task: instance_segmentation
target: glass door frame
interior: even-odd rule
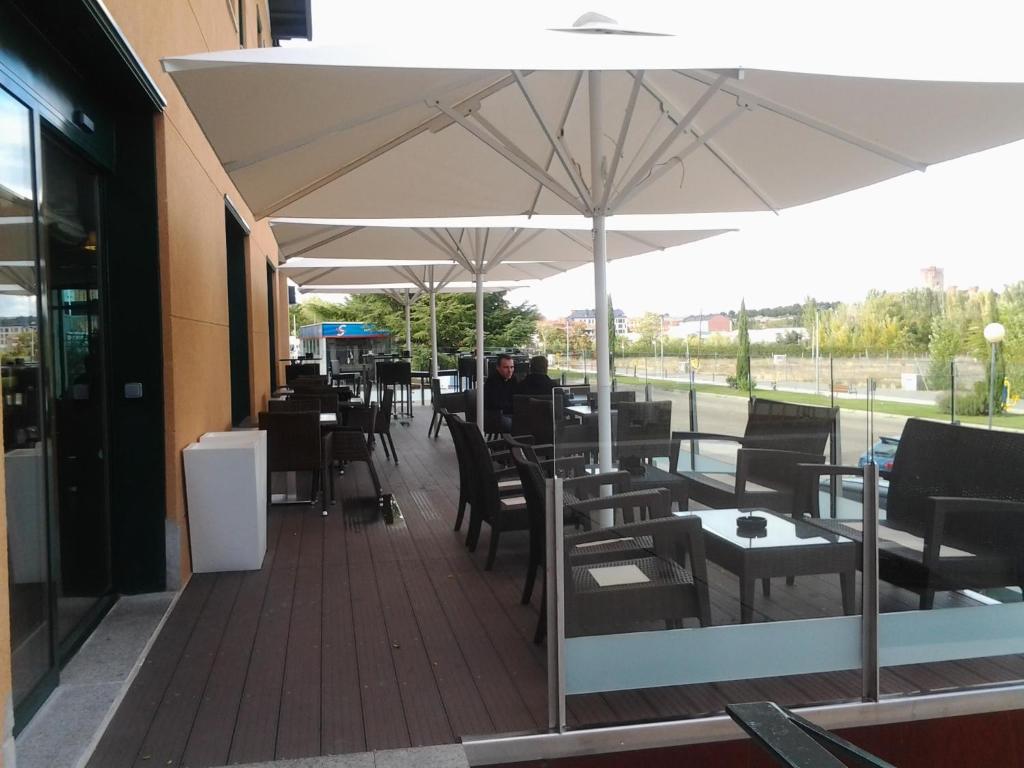
[[[66,140],[60,128],[40,116],[38,122],[38,140],[36,147],[38,179],[42,179],[44,141],[51,141],[57,151],[67,154],[90,168],[95,174],[95,211],[97,251],[96,285],[99,327],[99,340],[97,345],[100,400],[100,445],[104,457],[101,482],[108,543],[108,580],[104,594],[96,598],[64,638],[60,633],[57,586],[61,578],[59,466],[56,453],[60,436],[55,434],[57,426],[57,397],[53,354],[53,335],[57,326],[54,320],[50,266],[44,259],[48,256],[42,222],[41,198],[37,184],[37,239],[41,264],[39,300],[43,304],[42,331],[47,337],[47,344],[41,349],[46,361],[44,379],[48,412],[49,452],[49,524],[48,528],[51,588],[50,593],[53,643],[57,667],[62,669],[95,628],[117,598],[114,588],[111,543],[112,529],[109,466],[109,410],[107,380],[107,358],[106,328],[109,314],[104,295],[106,291],[106,260],[104,256],[104,179],[102,170],[82,150]]]

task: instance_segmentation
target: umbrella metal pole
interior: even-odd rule
[[[405,297],[405,315],[406,337],[406,349],[411,360],[412,354],[411,325],[411,292],[407,291]]]
[[[478,427],[483,434],[484,431],[484,384],[485,380],[484,353],[484,318],[483,295],[483,275],[481,271],[477,271],[476,278],[476,374],[477,384],[476,415]]]
[[[607,259],[605,221],[606,211],[595,203],[604,197],[600,181],[602,177],[601,142],[603,135],[601,115],[602,109],[602,80],[600,72],[590,71],[588,75],[591,171],[591,194],[595,204],[593,210],[593,234],[595,297],[595,327],[597,366],[598,466],[602,472],[612,471],[611,382],[608,319],[607,274]],[[611,524],[611,511],[607,510],[608,521],[602,520],[602,524]]]
[[[436,287],[433,280],[433,267],[430,268],[431,274],[429,297],[430,326],[431,344],[431,359],[432,377],[439,377],[438,353],[437,332],[436,301]]]

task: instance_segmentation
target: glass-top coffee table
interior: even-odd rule
[[[707,559],[738,576],[740,584],[741,622],[748,623],[752,620],[755,580],[764,579],[764,594],[768,597],[771,577],[837,573],[840,579],[843,609],[846,616],[854,613],[857,548],[854,541],[841,535],[830,535],[820,528],[762,509],[734,509],[698,510],[674,513],[678,516],[697,516],[702,522]],[[767,526],[763,536],[753,537],[741,535],[737,529],[737,518],[751,514],[765,518]]]

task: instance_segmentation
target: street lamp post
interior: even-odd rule
[[[999,323],[996,322],[986,325],[983,331],[984,337],[991,347],[990,362],[990,384],[988,418],[988,428],[992,430],[995,394],[996,350],[997,345],[1002,342],[1005,336],[1005,327]]]

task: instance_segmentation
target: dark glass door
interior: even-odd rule
[[[0,88],[0,345],[7,524],[13,696],[14,706],[19,713],[34,706],[28,700],[43,698],[56,684],[56,665],[53,651],[47,525],[47,452],[39,328],[39,263],[37,259],[33,159],[33,120],[30,110]]]
[[[56,561],[56,602],[57,642],[62,649],[71,645],[99,608],[100,601],[111,593],[110,528],[106,463],[106,435],[101,263],[102,243],[99,209],[99,177],[94,169],[55,138],[44,133],[42,145],[42,241],[46,258],[49,336],[49,372],[54,405],[57,512],[56,541],[50,546]]]

